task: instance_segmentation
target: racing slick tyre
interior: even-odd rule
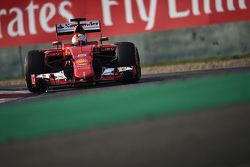
[[[34,74],[36,75],[39,74],[45,73],[44,57],[45,57],[44,53],[39,51],[34,50],[29,52],[25,59],[25,77],[27,86],[29,90],[30,91],[36,93],[42,93],[46,92],[47,88],[47,83],[45,80],[41,79],[36,80],[36,83],[34,87],[32,84],[32,80],[31,75]]]
[[[136,70],[136,75],[134,76],[132,72],[124,72],[122,75],[122,82],[127,83],[135,83],[139,81],[141,76],[141,71],[140,60],[138,50],[133,43],[127,42],[121,42],[117,43],[117,49],[116,53],[118,65],[118,67],[121,67],[134,66]]]

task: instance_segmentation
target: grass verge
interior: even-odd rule
[[[28,140],[46,136],[56,135],[66,133],[92,129],[107,126],[115,126],[121,124],[166,116],[170,115],[202,110],[246,102],[250,102],[250,73],[244,73],[213,77],[209,77],[178,82],[174,82],[154,85],[150,85],[143,87],[136,87],[123,90],[109,92],[105,92],[80,96],[75,96],[45,101],[36,102],[11,106],[0,106],[0,143],[4,143],[19,140]]]

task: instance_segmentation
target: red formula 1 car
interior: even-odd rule
[[[108,40],[108,37],[101,37],[100,21],[96,20],[88,21],[84,18],[77,18],[75,19],[71,19],[71,23],[60,24],[56,24],[57,40],[51,43],[58,48],[46,50],[34,50],[29,52],[25,60],[25,71],[27,87],[31,92],[38,93],[45,93],[49,87],[63,85],[75,85],[80,83],[104,81],[118,81],[126,83],[134,83],[139,81],[141,76],[141,70],[138,50],[134,44],[129,42],[120,42],[112,44],[103,44],[102,42]],[[100,32],[100,37],[99,41],[88,41],[86,37],[86,33],[91,33],[94,32]],[[63,44],[57,38],[62,35],[71,35],[72,39],[72,43]]]

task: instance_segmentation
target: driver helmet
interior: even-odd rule
[[[87,39],[85,35],[80,33],[77,33],[73,35],[72,40],[72,45],[77,46],[82,45],[86,45],[87,43]]]

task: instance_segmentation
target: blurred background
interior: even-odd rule
[[[237,56],[247,56],[250,52],[250,38],[245,37],[250,34],[249,25],[250,6],[249,1],[239,0],[227,1],[213,0],[209,1],[183,0],[100,0],[89,1],[85,0],[67,0],[63,1],[57,0],[53,1],[41,0],[25,0],[21,2],[16,0],[11,0],[12,3],[6,1],[1,3],[0,14],[0,79],[20,77],[24,77],[23,70],[24,59],[29,50],[40,49],[48,49],[52,47],[51,43],[55,38],[55,24],[67,22],[73,17],[85,17],[89,20],[100,19],[102,24],[103,36],[110,36],[110,42],[129,41],[134,42],[138,48],[140,53],[141,61],[142,65],[154,65],[189,60],[193,61],[211,58],[231,58]]]
[[[54,166],[137,166],[154,166],[241,167],[250,167],[250,131],[250,102],[250,0],[244,0],[65,0],[2,0],[0,4],[0,166]],[[97,83],[80,87],[68,87],[60,89],[51,89],[42,95],[29,92],[25,84],[24,75],[24,59],[30,50],[40,50],[53,48],[51,42],[56,39],[55,24],[60,23],[67,23],[70,19],[84,17],[88,20],[101,20],[102,36],[110,37],[109,43],[127,41],[135,43],[139,51],[142,67],[142,77],[138,84],[107,83],[102,85]],[[90,35],[88,40],[95,40],[100,37]]]

